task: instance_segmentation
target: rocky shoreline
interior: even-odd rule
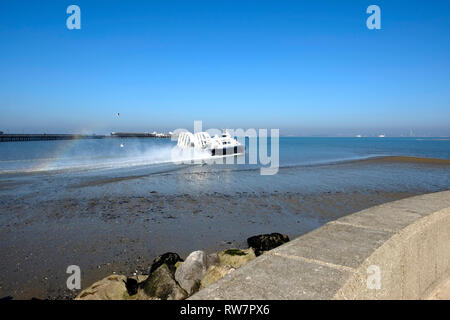
[[[177,253],[168,252],[156,257],[150,267],[140,275],[135,274],[130,276],[114,274],[106,277],[83,290],[76,296],[75,300],[183,300],[215,282],[264,253],[289,241],[289,236],[278,233],[272,233],[253,236],[247,239],[248,248],[244,249],[230,248],[217,253],[207,254],[201,250],[190,253],[184,261]]]

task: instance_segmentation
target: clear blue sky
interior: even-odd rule
[[[417,134],[450,135],[450,1],[320,1],[264,1],[227,0],[181,1],[162,0],[156,1],[17,1],[1,0],[0,5],[0,130],[11,132],[105,132],[125,130],[139,131],[170,130],[181,127],[192,129],[194,119],[203,120],[205,127],[281,128],[281,134],[312,135],[320,134],[331,135],[384,132],[392,135],[408,133],[412,127]],[[81,7],[81,30],[67,30],[66,25],[66,7],[75,3]],[[366,25],[366,9],[372,3],[381,7],[381,30],[367,30]]]

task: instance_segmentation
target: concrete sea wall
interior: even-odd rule
[[[338,219],[266,253],[194,295],[189,299],[419,299],[427,296],[432,289],[450,275],[450,191],[445,191],[413,197],[376,206]]]

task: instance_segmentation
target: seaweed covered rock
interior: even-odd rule
[[[136,279],[127,277],[123,275],[117,275],[113,274],[93,284],[89,287],[79,293],[75,299],[76,300],[150,300],[155,299],[144,294],[143,290],[140,289],[140,283],[146,281],[147,276],[140,275],[136,276]]]
[[[168,252],[159,256],[154,259],[149,271],[149,275],[150,274],[160,267],[161,265],[166,264],[170,271],[173,273],[175,272],[176,266],[178,262],[183,262],[182,258],[176,253]]]
[[[256,256],[258,256],[265,252],[277,247],[289,241],[289,236],[278,233],[272,233],[270,234],[265,234],[253,236],[247,239],[248,246],[254,249]]]
[[[161,264],[157,269],[152,272],[149,276],[142,284],[142,286],[146,295],[153,298],[158,298],[162,300],[180,300],[185,299],[188,295],[186,291],[178,285],[173,276],[172,272],[166,264]]]
[[[80,292],[80,294],[74,300],[121,300],[129,298],[126,286],[126,277],[122,275],[111,275],[107,277],[97,282],[96,282],[86,289]]]
[[[234,268],[238,268],[244,265],[255,258],[256,257],[254,252],[253,249],[249,248],[249,249],[242,250],[238,249],[230,249],[222,251],[218,254],[219,259],[221,265],[228,265]]]
[[[200,289],[202,289],[214,283],[235,270],[236,269],[228,265],[213,265],[208,268],[208,269],[206,273],[201,281]]]

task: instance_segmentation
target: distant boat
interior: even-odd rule
[[[361,138],[362,136],[363,135],[360,134],[356,135],[357,138]]]
[[[381,134],[377,137],[382,138],[386,137],[386,135],[385,134]]]

